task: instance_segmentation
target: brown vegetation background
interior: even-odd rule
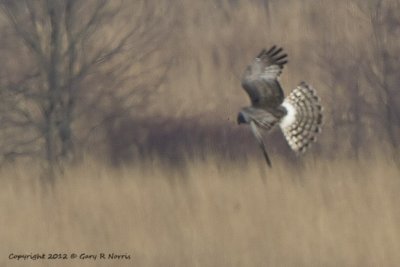
[[[2,0],[0,18],[0,55],[2,62],[0,73],[0,266],[328,266],[397,266],[400,261],[399,166],[400,131],[399,54],[400,20],[398,0],[338,1],[211,0],[207,1],[104,1],[100,0],[14,1]],[[287,95],[303,79],[315,87],[324,105],[324,126],[318,141],[303,157],[295,158],[278,130],[265,138],[274,169],[268,169],[254,140],[246,127],[236,125],[236,112],[250,101],[240,85],[240,77],[245,67],[260,50],[274,44],[282,46],[289,55],[289,63],[282,74],[281,83]],[[133,259],[126,261],[15,261],[7,259],[9,254],[52,253],[101,253],[130,253]]]

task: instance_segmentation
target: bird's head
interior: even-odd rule
[[[249,123],[249,120],[247,115],[240,111],[238,114],[237,118],[237,122],[238,124],[245,123]]]

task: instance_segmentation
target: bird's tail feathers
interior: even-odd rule
[[[322,108],[319,97],[316,94],[315,90],[304,82],[301,82],[291,93],[288,97],[286,97],[282,105],[286,108],[287,113],[280,123],[280,126],[289,145],[295,152],[301,153],[305,152],[312,142],[316,141],[316,135],[321,131],[322,119]]]

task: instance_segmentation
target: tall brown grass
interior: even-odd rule
[[[302,166],[294,168],[277,159],[272,170],[267,169],[262,161],[248,161],[241,164],[234,164],[211,158],[189,162],[184,169],[171,169],[156,160],[116,169],[88,160],[83,165],[67,170],[64,177],[57,180],[52,189],[44,189],[37,178],[34,169],[27,166],[2,171],[0,182],[0,266],[397,266],[400,260],[400,212],[398,205],[400,198],[400,172],[390,159],[381,156],[367,160],[351,161],[310,159]],[[17,261],[8,259],[9,254],[52,253],[85,253],[92,254],[101,253],[131,254],[131,260],[59,260]]]

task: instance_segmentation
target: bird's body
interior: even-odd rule
[[[302,81],[286,99],[278,79],[282,71],[283,67],[287,62],[287,55],[281,53],[283,48],[278,48],[274,46],[268,50],[263,49],[250,65],[245,70],[242,80],[242,86],[249,96],[251,101],[251,106],[242,108],[238,115],[237,122],[242,123],[249,124],[252,132],[262,149],[268,165],[271,166],[271,162],[267,153],[265,147],[259,128],[266,130],[270,130],[277,124],[279,124],[291,148],[298,153],[304,152],[311,142],[315,140],[315,136],[320,130],[320,126],[322,123],[322,109],[314,89]]]

